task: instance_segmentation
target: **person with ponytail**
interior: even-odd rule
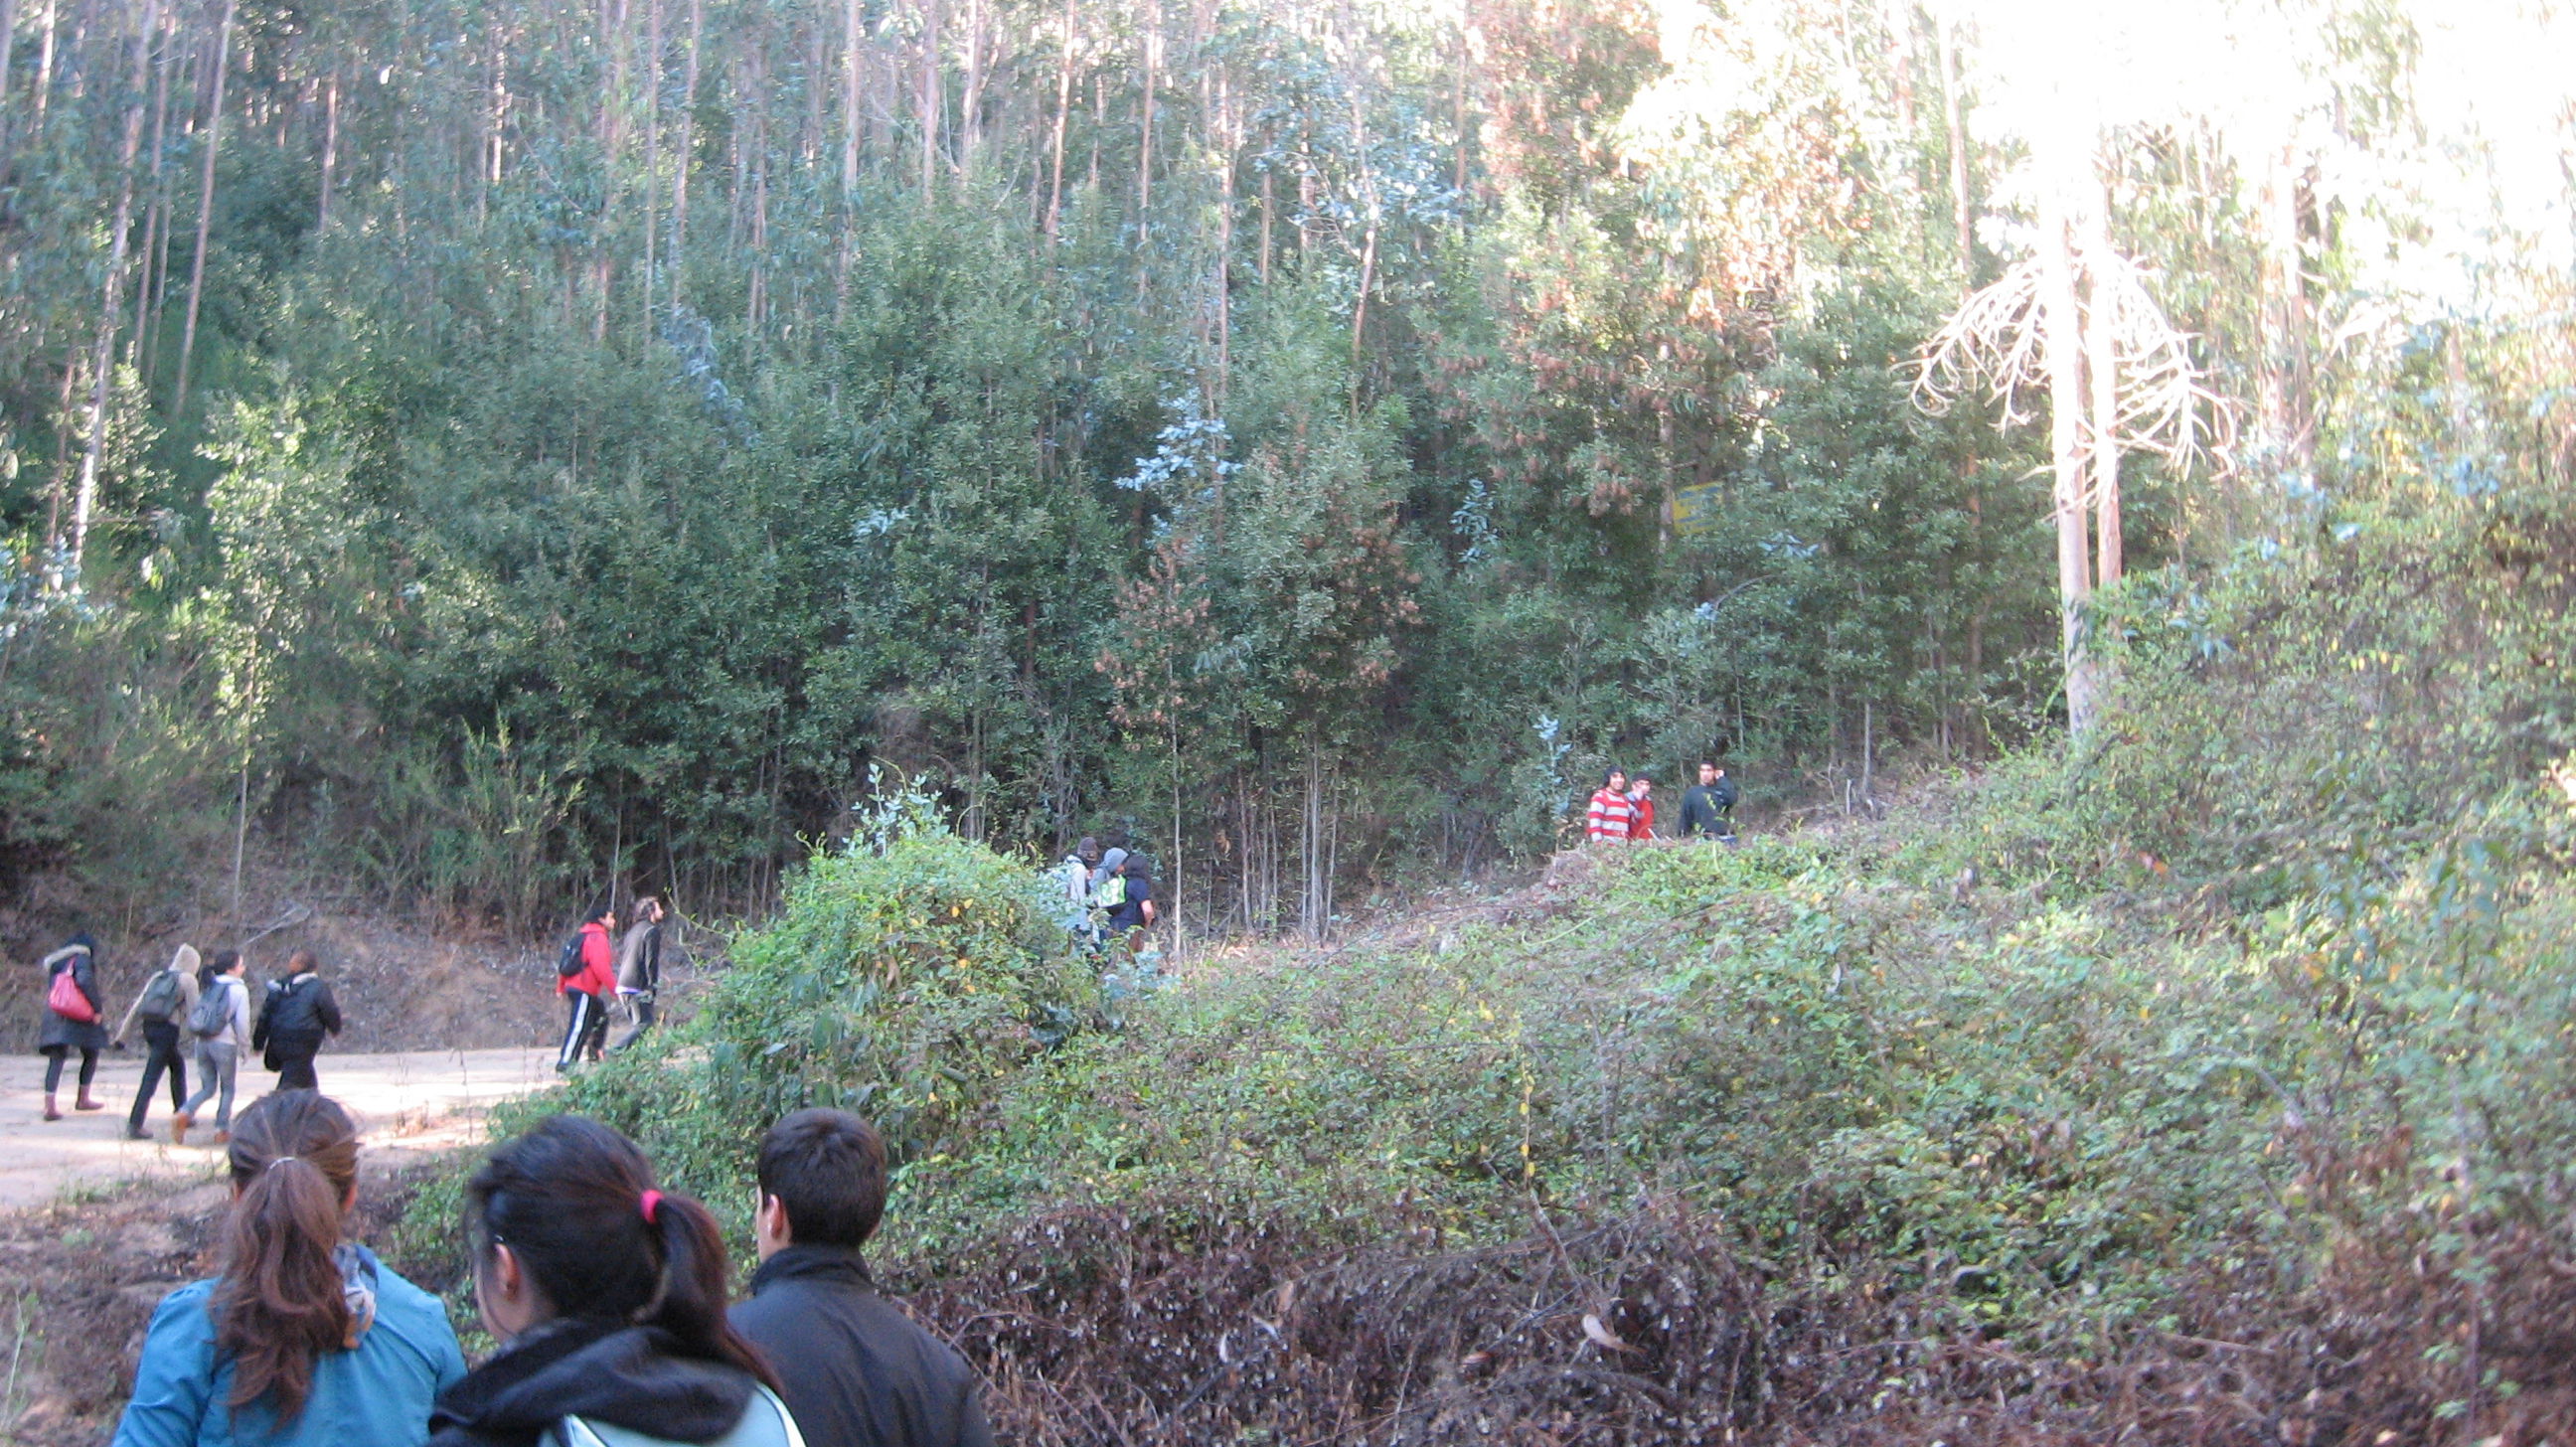
[[[223,1232],[222,1276],[171,1292],[154,1314],[113,1447],[416,1447],[426,1439],[430,1406],[440,1390],[464,1378],[466,1365],[443,1303],[387,1268],[343,1233],[357,1189],[357,1139],[351,1120],[338,1103],[310,1091],[288,1091],[259,1098],[234,1121],[228,1157],[235,1202]]]
[[[726,1320],[727,1259],[717,1222],[697,1200],[659,1190],[643,1152],[625,1136],[587,1117],[557,1114],[497,1150],[467,1184],[464,1220],[483,1323],[505,1346],[441,1397],[431,1418],[431,1447],[642,1447],[670,1443],[752,1447],[804,1447],[767,1362]]]

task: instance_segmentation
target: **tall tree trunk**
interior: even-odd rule
[[[1140,260],[1147,254],[1145,242],[1150,219],[1151,169],[1159,71],[1162,54],[1162,16],[1160,0],[1148,0],[1143,22],[1137,196],[1137,241]]]
[[[191,378],[194,341],[200,316],[206,256],[210,230],[229,65],[229,46],[238,0],[226,0],[219,23],[208,119],[202,138],[203,160],[199,211],[172,415],[184,415]]]
[[[1072,86],[1078,12],[1074,0],[1066,0],[1063,17],[1064,28],[1051,152],[1050,198],[1045,221],[1045,236],[1051,248],[1059,236],[1063,186],[1064,152]]]
[[[2084,408],[2082,326],[2075,285],[2065,165],[2044,169],[2040,181],[2041,326],[2044,363],[2049,377],[2053,473],[2052,518],[2056,531],[2062,655],[2071,734],[2080,739],[2092,729],[2097,709],[2095,681],[2087,644],[2085,610],[2090,587],[2082,427]]]
[[[17,16],[17,0],[0,0],[0,172],[5,172],[10,151],[12,108],[10,102],[10,83],[14,50],[14,33]]]
[[[129,90],[120,152],[118,196],[110,233],[110,251],[92,361],[92,393],[87,423],[87,435],[74,504],[68,559],[74,575],[80,572],[97,491],[116,356],[115,342],[122,324],[122,297],[135,186],[135,165],[140,149],[145,114],[151,32],[159,23],[159,0],[150,0],[134,37]]]
[[[2286,145],[2268,156],[2261,198],[2263,254],[2261,271],[2263,335],[2257,378],[2257,403],[2265,445],[2274,451],[2276,465],[2286,470],[2308,471],[2314,460],[2314,427],[2308,414],[2309,364],[2303,253],[2298,220],[2299,175],[2295,148]]]
[[[329,225],[335,178],[339,117],[339,77],[336,67],[326,83],[325,98],[325,136],[320,171],[316,234],[326,231]]]
[[[30,131],[40,131],[48,111],[57,54],[57,39],[59,0],[46,0],[39,44],[39,58],[32,96],[35,121]]]
[[[163,249],[162,237],[168,221],[168,190],[163,159],[166,149],[169,96],[170,53],[165,45],[153,67],[153,115],[149,170],[150,186],[143,243],[137,257],[137,276],[134,288],[134,315],[131,327],[132,347],[140,383],[148,392],[151,368],[148,334],[156,259]]]
[[[1949,158],[1949,175],[1955,250],[1962,280],[1962,297],[1973,294],[1979,284],[1972,219],[1969,153],[1961,75],[1952,20],[1936,16],[1933,20],[1942,75]]]
[[[1327,923],[1324,874],[1324,783],[1323,750],[1320,737],[1310,737],[1306,744],[1305,772],[1301,829],[1301,853],[1304,875],[1301,892],[1300,927],[1310,944],[1321,944]]]
[[[663,0],[648,0],[646,51],[643,58],[645,155],[644,183],[641,189],[642,210],[639,320],[641,325],[640,339],[649,343],[659,286],[657,268],[660,170],[659,107],[665,78],[663,22]]]
[[[861,66],[865,34],[862,0],[847,0],[844,11],[843,120],[841,183],[844,200],[856,191],[863,118],[861,91]]]
[[[685,264],[689,184],[695,157],[694,123],[702,57],[704,0],[690,0],[690,30],[681,109],[681,127],[673,181],[673,234],[668,263],[671,274],[670,296],[675,307],[680,301]]]
[[[2095,585],[2103,588],[2119,582],[2123,572],[2117,353],[2110,268],[2115,264],[2111,254],[2107,221],[2108,191],[2098,186],[2083,223],[2090,305],[2086,316],[2085,337],[2092,438],[2091,463],[2096,549]]]
[[[921,131],[920,186],[925,201],[934,193],[944,109],[944,86],[941,71],[941,0],[922,0],[923,33],[918,89],[918,106]]]

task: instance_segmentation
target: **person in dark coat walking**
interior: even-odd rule
[[[116,1028],[112,1043],[120,1049],[139,1018],[148,1050],[143,1077],[131,1108],[126,1134],[129,1140],[149,1139],[143,1128],[150,1100],[164,1073],[168,1074],[174,1114],[182,1108],[188,1090],[182,1026],[197,1002],[201,988],[196,976],[201,956],[193,946],[182,943],[165,969],[148,978]]]
[[[655,1023],[665,907],[659,897],[645,896],[636,901],[636,920],[619,945],[615,990],[619,999],[629,1005],[634,1023],[632,1029],[612,1047],[612,1053],[632,1048]]]
[[[253,1048],[261,1050],[266,1067],[278,1073],[278,1090],[319,1089],[313,1062],[326,1037],[340,1033],[344,1021],[329,983],[318,976],[318,960],[310,949],[299,949],[290,956],[284,975],[269,982],[260,1017],[253,1033]]]
[[[759,1148],[755,1242],[763,1262],[751,1280],[752,1297],[731,1309],[732,1324],[779,1369],[783,1395],[809,1447],[990,1447],[992,1437],[979,1400],[980,1384],[969,1364],[875,1290],[860,1250],[881,1219],[887,1187],[884,1144],[872,1126],[848,1112],[820,1108],[797,1111],[776,1123]]]
[[[76,1110],[100,1110],[105,1105],[91,1096],[99,1052],[108,1044],[108,1031],[102,1019],[104,996],[96,980],[95,941],[85,932],[73,935],[65,945],[45,957],[42,964],[47,980],[47,999],[37,1049],[48,1061],[45,1079],[43,1119],[51,1122],[62,1118],[56,1104],[59,1083],[67,1055],[76,1049],[80,1056]],[[59,979],[66,974],[71,978],[68,986]]]

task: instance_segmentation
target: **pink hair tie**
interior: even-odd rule
[[[648,1189],[642,1193],[640,1200],[641,1215],[648,1225],[658,1225],[657,1211],[664,1198],[660,1190]]]

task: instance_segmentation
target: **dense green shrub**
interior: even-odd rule
[[[988,1129],[1000,1092],[1052,1041],[1097,1022],[1097,983],[1054,923],[1040,875],[940,827],[910,822],[848,848],[819,852],[789,884],[779,916],[734,941],[731,961],[688,1022],[576,1076],[567,1091],[503,1111],[495,1128],[505,1134],[544,1112],[569,1109],[598,1117],[640,1140],[668,1181],[701,1195],[738,1226],[747,1226],[751,1152],[768,1124],[797,1108],[822,1104],[863,1112],[884,1131],[900,1168],[965,1149]]]

